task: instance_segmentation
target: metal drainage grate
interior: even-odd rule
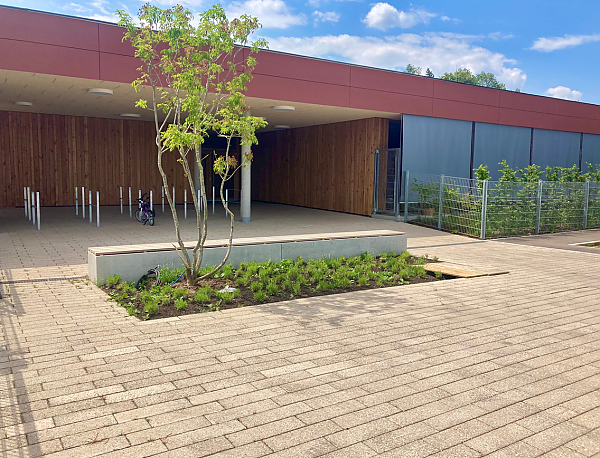
[[[25,283],[29,283],[48,282],[57,281],[74,280],[87,279],[87,276],[77,276],[73,277],[61,277],[41,279],[21,280],[4,281],[0,281],[0,285],[4,284],[7,285]]]

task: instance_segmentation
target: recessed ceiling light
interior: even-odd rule
[[[92,88],[88,90],[88,93],[99,96],[108,96],[113,95],[113,90],[109,89],[101,88]]]
[[[15,105],[22,106],[31,106],[33,105],[32,102],[22,101],[19,101],[15,102]]]
[[[290,126],[288,125],[275,125],[274,128],[277,129],[290,129]]]
[[[271,108],[275,111],[282,112],[291,112],[295,111],[295,107],[293,106],[274,106]]]
[[[121,117],[130,118],[140,118],[140,116],[139,114],[131,113],[124,113],[120,114]]]

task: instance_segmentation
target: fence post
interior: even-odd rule
[[[39,192],[36,192],[36,196],[37,212],[37,229],[40,230],[41,230],[40,217],[40,201]]]
[[[32,213],[32,225],[36,226],[36,206],[35,191],[34,191],[31,193],[32,197],[32,209],[30,210]]]
[[[203,210],[203,201],[201,199],[201,195],[200,190],[197,190],[197,199],[200,211],[201,213]]]
[[[373,214],[376,214],[378,210],[378,205],[379,183],[379,150],[375,150],[374,163],[374,187],[373,198],[374,196],[373,205]]]
[[[226,197],[225,202],[226,200],[225,205],[226,208],[225,213],[226,218],[227,216],[228,199],[228,189],[226,189],[225,192]]]
[[[152,212],[153,208],[153,192],[154,191],[150,190],[150,209]]]
[[[586,180],[585,185],[585,193],[584,206],[583,225],[583,229],[586,229],[587,227],[588,214],[589,204],[590,180]]]
[[[184,219],[187,219],[187,189],[184,189]]]
[[[443,199],[443,191],[444,179],[444,175],[441,175],[440,181],[439,196],[438,220],[438,229],[442,229],[442,219]]]
[[[92,198],[92,191],[88,189],[89,195],[88,194],[89,200],[89,223],[92,223],[93,214],[92,207],[93,209]]]
[[[172,195],[172,200],[174,208],[176,209],[175,191],[175,188],[173,185],[172,192],[173,190]]]
[[[132,217],[132,201],[131,192],[131,188],[130,186],[128,190],[129,198],[129,216]]]
[[[78,203],[78,188],[76,185],[75,190],[75,197],[76,211],[76,215],[77,217],[79,212]]]
[[[96,191],[96,211],[97,223],[97,227],[100,227],[100,212],[99,195],[99,191]]]
[[[31,222],[32,217],[31,212],[31,194],[30,187],[27,187],[27,195],[28,209],[29,207],[28,214],[28,218]]]
[[[120,187],[120,209],[122,215],[123,213],[123,198],[122,187]]]
[[[162,211],[164,214],[165,208],[165,199],[164,184],[162,187],[161,185],[162,202]]]
[[[85,219],[85,196],[84,187],[81,188],[82,204],[82,218]]]
[[[405,182],[404,191],[404,222],[408,222],[408,210],[409,200],[408,196],[409,192],[409,171],[407,170],[406,169],[404,178]]]
[[[212,189],[212,212],[214,215],[215,211],[215,186],[213,186]]]
[[[482,194],[481,227],[480,238],[485,240],[486,236],[486,231],[487,209],[488,187],[488,180],[484,180],[483,185]]]
[[[141,200],[142,196],[141,190],[142,189],[138,190],[138,208],[140,209],[141,207],[141,202],[140,204],[139,200]]]
[[[28,215],[28,210],[27,193],[27,189],[28,188],[24,187],[24,204],[25,216],[27,219]]]
[[[540,231],[541,215],[542,191],[543,193],[543,181],[539,179],[538,184],[537,194],[536,213],[535,234],[539,234]]]
[[[400,150],[396,148],[395,155],[395,161],[394,184],[394,214],[397,220],[399,219],[400,213],[400,199],[401,181],[400,158]]]

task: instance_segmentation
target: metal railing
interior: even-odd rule
[[[405,221],[446,230],[456,233],[479,237],[483,239],[508,236],[544,233],[600,227],[600,182],[557,182],[553,181],[517,182],[484,181],[438,175],[427,175],[411,174],[406,170],[404,174],[403,211]]]

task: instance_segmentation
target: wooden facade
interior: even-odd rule
[[[45,114],[0,111],[0,207],[23,206],[23,187],[28,186],[39,193],[42,206],[59,206],[74,205],[76,186],[100,192],[101,205],[117,205],[119,201],[119,187],[123,185],[124,203],[127,202],[127,187],[131,186],[133,199],[137,198],[138,191],[147,192],[152,188],[155,198],[155,203],[159,203],[162,181],[156,163],[155,129],[153,122]],[[163,155],[163,166],[169,178],[169,186],[175,186],[176,202],[183,203],[184,177],[175,152]]]
[[[381,118],[370,118],[360,120],[313,126],[258,134],[259,144],[253,147],[252,183],[253,199],[364,215],[371,215],[373,203],[374,150],[387,148],[389,120]]]

